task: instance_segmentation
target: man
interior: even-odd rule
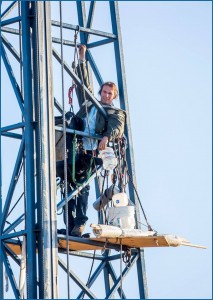
[[[89,138],[83,138],[84,151],[88,154],[97,154],[97,149],[104,150],[107,146],[109,142],[115,140],[123,135],[126,116],[126,112],[113,106],[113,101],[118,95],[118,90],[116,85],[111,82],[105,82],[100,88],[99,94],[101,99],[100,103],[107,113],[108,116],[107,121],[101,113],[90,100],[86,100],[83,91],[83,89],[77,88],[77,93],[79,105],[80,108],[77,114],[77,116],[84,119],[85,123],[85,128],[84,132],[91,134],[89,135],[98,134],[103,136],[98,145],[98,140],[93,140]],[[69,235],[81,237],[85,227],[86,222],[88,218],[86,214],[88,206],[89,185],[82,189],[76,200],[70,200],[68,204],[68,227]],[[89,83],[85,60],[86,48],[85,44],[79,47],[79,64],[77,67],[77,72],[79,77],[88,89],[92,92]]]

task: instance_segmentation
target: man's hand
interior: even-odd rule
[[[100,150],[104,150],[107,146],[108,142],[108,137],[104,136],[100,142],[99,144],[99,148]]]
[[[79,57],[81,60],[85,60],[86,46],[84,45],[80,45],[79,48]]]

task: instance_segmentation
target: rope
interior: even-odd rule
[[[128,175],[131,182],[134,190],[137,196],[140,206],[144,216],[145,220],[147,224],[148,229],[149,231],[153,231],[153,230],[147,219],[146,215],[144,210],[139,196],[135,186],[129,172],[129,170],[127,170]]]
[[[84,81],[82,71],[80,65],[80,60],[78,56],[78,52],[77,54],[78,62],[80,73],[80,75],[81,79],[80,77],[82,84],[82,89],[83,93],[84,103],[86,102],[86,96],[85,92]],[[85,106],[86,114],[86,118],[89,134],[89,138],[91,149],[92,150],[93,146],[92,148],[92,143],[91,132],[89,123],[88,118],[88,108],[86,104]],[[97,173],[97,170],[96,171]]]
[[[101,198],[101,200],[104,192],[104,185],[106,176],[104,174],[103,178],[102,187],[100,195]],[[100,211],[98,214],[98,222],[99,224],[101,220],[100,215]],[[105,216],[105,220],[106,218],[106,213],[104,209],[103,211]],[[102,205],[102,199],[100,202],[100,208]]]
[[[61,66],[62,86],[62,99],[63,119],[63,125],[64,145],[64,174],[65,194],[65,209],[66,229],[66,242],[67,262],[67,281],[68,295],[68,299],[70,299],[70,291],[69,272],[69,243],[68,234],[69,236],[68,227],[68,202],[67,183],[67,158],[66,137],[66,133],[65,114],[65,110],[64,91],[64,67],[63,48],[63,39],[62,20],[62,5],[61,1],[59,1],[60,19],[60,29],[61,49]]]
[[[121,295],[120,293],[120,298],[123,299],[123,295],[122,284],[123,279],[122,276],[122,239],[120,239],[120,291]]]
[[[90,271],[86,285],[88,287],[90,280],[92,272],[93,266],[94,266],[95,256],[96,250],[94,250],[92,263],[91,266]],[[85,291],[82,296],[82,299],[84,299],[85,293]]]
[[[144,210],[139,196],[136,188],[130,175],[128,168],[126,157],[126,142],[124,138],[120,139],[122,140],[118,140],[117,146],[118,154],[117,153],[116,148],[114,143],[115,153],[115,154],[118,160],[118,164],[117,173],[119,178],[119,182],[123,192],[124,191],[125,191],[127,183],[128,183],[127,176],[128,174],[128,176],[136,194],[141,208],[143,214],[149,231],[154,231],[149,223]],[[126,179],[126,181],[124,184],[124,180]]]
[[[68,93],[68,102],[70,106],[70,110],[71,112],[71,109],[74,114],[73,103],[73,92],[76,87],[76,85],[73,79],[72,80],[72,86],[69,88]],[[74,72],[76,73],[76,64],[77,48],[77,40],[78,34],[80,30],[80,28],[78,25],[78,30],[75,30],[74,39],[75,48],[74,53],[74,60],[72,66]]]
[[[128,183],[127,171],[128,169],[126,157],[126,150],[127,146],[126,144],[126,140],[123,136],[122,140],[120,140],[120,143],[122,143],[121,148],[121,150],[123,158],[123,169],[124,167],[123,172],[123,187],[124,191],[126,191],[126,187]],[[125,178],[126,180],[124,184],[124,182]]]
[[[84,103],[86,102],[86,97],[84,85],[84,81],[82,72],[80,64],[80,61],[77,50],[76,52],[80,73],[81,80],[82,84],[82,89],[83,93]],[[89,138],[91,149],[93,149],[92,145],[92,141],[90,127],[88,119],[88,110],[87,105],[85,105],[86,115],[86,119],[88,127],[89,134]],[[95,171],[97,180],[98,182],[99,192],[100,194],[100,181],[98,176],[96,163],[94,159],[94,161]],[[76,47],[77,49],[77,46]]]
[[[108,181],[109,177],[108,174],[109,176],[109,171],[105,170],[105,174],[107,183],[107,197],[109,200],[109,189],[108,191],[109,183],[109,179]],[[108,224],[108,219],[106,217],[106,211],[105,214],[105,224],[109,225]],[[107,201],[107,208],[109,208],[109,201]]]
[[[142,225],[147,228],[149,227],[147,225],[143,223],[138,221],[138,223]],[[152,232],[153,230],[157,235],[158,231],[152,228]]]
[[[72,154],[72,179],[75,185],[80,186],[83,184],[83,183],[84,182],[88,180],[91,175],[92,169],[92,165],[94,160],[92,156],[90,160],[90,164],[86,179],[85,179],[81,182],[77,182],[75,176],[75,165],[76,149],[76,134],[74,134],[73,142],[71,143],[73,144],[72,151],[73,149]]]
[[[74,54],[74,60],[72,66],[74,71],[76,72],[76,56],[78,60],[77,42],[78,34],[80,32],[80,28],[78,25],[76,31],[75,29],[74,40],[75,47]]]
[[[135,186],[129,172],[126,157],[126,142],[124,138],[123,138],[119,140],[118,139],[117,148],[114,142],[113,146],[116,158],[118,159],[118,164],[117,168],[114,169],[113,174],[113,183],[115,184],[117,180],[118,179],[121,191],[125,193],[127,182],[128,184],[127,176],[128,174],[128,177],[133,186],[135,192],[137,196],[139,203],[147,225],[149,231],[154,231],[149,223],[144,210],[139,196]],[[114,178],[117,177],[119,178]]]
[[[80,65],[80,61],[78,56],[77,45],[77,36],[79,31],[78,29],[78,32],[75,32],[75,46],[74,59],[73,68],[75,72],[76,70],[76,65],[75,60],[77,55],[79,67],[82,84],[84,101],[86,101],[86,97],[85,93],[84,84],[82,73]],[[78,186],[82,184],[82,183],[76,181],[75,174],[75,169],[76,143],[76,134],[74,134],[72,152],[72,179],[74,183]],[[90,165],[86,180],[87,181],[91,175],[93,161],[94,161],[96,174],[96,175],[98,179],[97,172],[97,168],[94,160],[92,156],[90,160]],[[92,141],[90,127],[88,119],[88,109],[86,105],[86,117],[89,134],[89,138],[91,149],[92,150],[93,149],[92,145]],[[72,99],[73,91],[75,87],[75,86],[74,82],[71,88],[70,88],[68,93],[69,97],[69,103],[73,109],[72,103]],[[95,252],[97,251],[94,251],[93,259],[89,275],[86,286],[88,286],[92,272],[93,266],[94,266],[95,256]],[[101,196],[103,193],[103,191],[105,178],[104,177]],[[85,291],[82,297],[82,299],[83,299],[85,295]]]
[[[121,188],[121,192],[123,192],[123,178],[122,174],[123,176],[122,169],[122,162],[121,151],[120,144],[118,141],[118,154],[119,152],[118,159],[118,166],[119,178],[120,176],[119,181],[119,183]]]

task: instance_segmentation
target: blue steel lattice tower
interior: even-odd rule
[[[130,269],[134,268],[138,279],[139,299],[148,298],[143,249],[136,249],[132,252],[129,266],[124,267],[118,276],[113,265],[116,260],[120,261],[120,254],[113,254],[114,249],[105,251],[102,255],[93,255],[87,252],[70,251],[70,257],[65,264],[62,258],[64,254],[59,253],[58,246],[56,210],[60,209],[65,204],[65,200],[57,201],[55,176],[54,117],[56,110],[61,111],[63,105],[56,99],[63,98],[58,90],[65,90],[73,78],[77,84],[82,84],[69,66],[75,45],[74,34],[78,34],[77,45],[81,43],[87,46],[87,58],[91,84],[98,86],[104,82],[103,78],[108,75],[98,68],[98,59],[105,57],[106,61],[113,61],[114,68],[112,77],[119,87],[120,107],[128,112],[128,104],[118,7],[118,3],[114,1],[95,2],[71,1],[58,2],[28,1],[1,1],[1,133],[0,152],[1,156],[0,175],[1,192],[0,205],[1,254],[0,259],[0,297],[5,299],[4,287],[5,289],[4,269],[10,284],[14,298],[61,298],[61,292],[58,285],[60,279],[59,266],[67,275],[69,288],[69,279],[73,280],[78,287],[78,294],[73,291],[72,298],[81,298],[85,294],[90,298],[97,298],[91,288],[103,270],[104,275],[102,293],[101,298],[111,298],[118,292],[119,297],[126,298],[123,281]],[[72,269],[72,259],[77,259],[85,258],[94,259],[97,264],[87,283],[83,283]],[[127,159],[130,173],[136,186],[130,122],[127,116],[127,124],[125,132],[128,144]],[[94,30],[93,23],[97,22],[96,29],[99,25],[95,17],[104,8],[104,16],[111,28],[107,31]],[[136,206],[136,222],[140,229],[140,219],[138,207],[133,186],[129,185],[129,196]]]

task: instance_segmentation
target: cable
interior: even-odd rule
[[[25,196],[25,192],[23,192],[14,205],[8,213],[7,216],[8,217],[11,213],[22,197],[24,194]],[[21,173],[22,167],[24,166],[24,162],[22,162],[21,166],[20,166],[18,175],[16,177],[17,182],[19,178]],[[25,176],[24,177],[25,179]]]
[[[102,183],[101,194],[100,193],[101,200],[103,195],[104,191],[104,187],[105,179],[106,177],[104,172],[104,174]],[[99,210],[98,217],[98,222],[99,224],[101,220],[100,219],[100,212]],[[104,209],[103,211],[105,216],[105,221],[106,219],[106,214]],[[102,205],[102,200],[100,202],[100,208]],[[106,170],[105,171],[106,173]]]
[[[144,210],[139,196],[135,186],[132,179],[128,169],[127,168],[127,172],[130,180],[132,184],[134,190],[137,196],[140,206],[144,216],[145,220],[147,224],[148,229],[149,231],[153,231],[153,230],[147,219],[146,215]]]
[[[23,192],[14,205],[8,213],[7,216],[8,218],[9,216],[13,210],[20,200],[24,194],[24,192]]]
[[[86,285],[88,287],[90,281],[91,273],[92,275],[92,270],[94,265],[95,257],[96,250],[94,250],[92,263],[91,266],[90,271]],[[84,299],[85,293],[85,291],[82,296],[82,299]]]
[[[109,200],[109,189],[108,191],[109,183],[109,179],[108,181],[109,177],[109,171],[107,170],[105,170],[105,173],[107,185],[107,197]],[[109,225],[108,224],[108,218],[106,218],[106,211],[105,214],[105,224]],[[107,201],[107,207],[109,210],[109,201]]]
[[[75,48],[74,53],[74,60],[72,64],[73,71],[76,73],[76,64],[77,48],[77,39],[79,31],[79,27],[78,25],[78,30],[75,30],[74,39]],[[70,111],[72,110],[73,114],[74,112],[73,105],[72,100],[73,102],[73,92],[75,87],[76,89],[76,85],[73,79],[72,80],[72,86],[69,88],[68,95],[70,107]]]
[[[69,271],[69,243],[68,234],[69,236],[68,227],[68,202],[67,183],[67,156],[66,137],[66,133],[65,114],[65,107],[64,88],[64,67],[63,48],[63,42],[62,13],[62,5],[61,1],[59,1],[60,19],[60,29],[61,49],[61,66],[62,86],[62,99],[63,119],[63,125],[64,145],[64,171],[65,197],[65,209],[66,229],[66,241],[67,261],[67,281],[68,295],[68,299],[70,299],[70,290]]]
[[[139,196],[137,191],[130,174],[129,172],[127,163],[126,158],[126,143],[124,139],[120,140],[118,140],[118,155],[116,150],[115,152],[118,160],[118,174],[120,178],[120,180],[119,181],[123,192],[125,189],[128,182],[127,180],[124,185],[124,179],[126,178],[126,174],[128,174],[128,176],[135,192],[137,196],[139,203],[145,219],[149,231],[154,231],[149,223],[144,210]],[[123,161],[123,166],[124,170],[122,170],[121,161],[122,159]],[[123,145],[121,146],[120,144],[122,141]]]
[[[122,277],[122,239],[120,239],[120,296],[121,300],[123,297],[122,282],[123,278]]]
[[[84,102],[86,102],[86,97],[84,85],[84,81],[82,72],[80,64],[80,60],[78,54],[78,52],[76,51],[78,62],[80,77],[82,84],[82,89]],[[91,133],[88,117],[88,108],[86,104],[85,106],[86,115],[87,127],[88,125],[89,138],[91,149],[93,149],[91,134]],[[95,170],[96,174],[96,177],[98,181],[99,192],[100,194],[100,186],[99,177],[97,173],[97,168],[95,160],[94,161]],[[93,153],[93,150],[92,151]]]

